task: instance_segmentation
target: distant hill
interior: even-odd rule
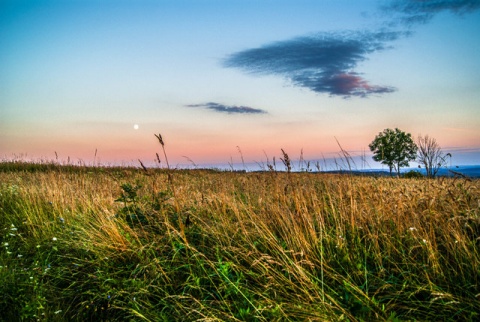
[[[480,165],[467,165],[463,166],[459,166],[444,168],[440,169],[436,176],[453,177],[463,175],[472,178],[480,178]],[[359,174],[363,174],[383,176],[389,176],[389,170],[373,169],[369,170],[365,170],[351,171],[354,173]],[[419,172],[424,175],[426,175],[425,169],[421,168],[405,168],[401,169],[401,173],[405,173],[411,171],[415,171]],[[331,173],[344,173],[348,171],[328,171]]]
[[[472,178],[480,178],[480,165],[470,165],[468,166],[463,166],[453,167],[446,169],[441,169],[438,174],[438,175],[445,176],[454,176],[456,172]]]

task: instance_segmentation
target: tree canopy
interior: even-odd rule
[[[399,176],[401,166],[402,167],[409,167],[409,162],[416,159],[418,147],[413,140],[410,133],[406,133],[396,128],[394,130],[390,129],[386,129],[378,134],[369,146],[370,150],[374,153],[373,158],[376,161],[388,166],[390,170],[390,174],[392,174],[392,170],[395,170]]]

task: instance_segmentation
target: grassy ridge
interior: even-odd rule
[[[194,320],[245,320],[249,321],[296,320],[366,320],[477,320],[480,312],[480,182],[455,179],[399,179],[299,173],[240,173],[205,171],[144,171],[118,168],[48,167],[34,169],[18,167],[0,172],[0,315],[11,322],[18,319],[49,321],[78,320],[138,320],[153,321]]]

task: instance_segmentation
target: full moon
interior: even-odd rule
[[[134,124],[133,127],[136,131],[137,130],[139,129],[139,125],[138,124]]]

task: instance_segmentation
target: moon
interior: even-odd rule
[[[139,129],[139,125],[138,124],[134,124],[133,127],[136,131],[137,130]]]

